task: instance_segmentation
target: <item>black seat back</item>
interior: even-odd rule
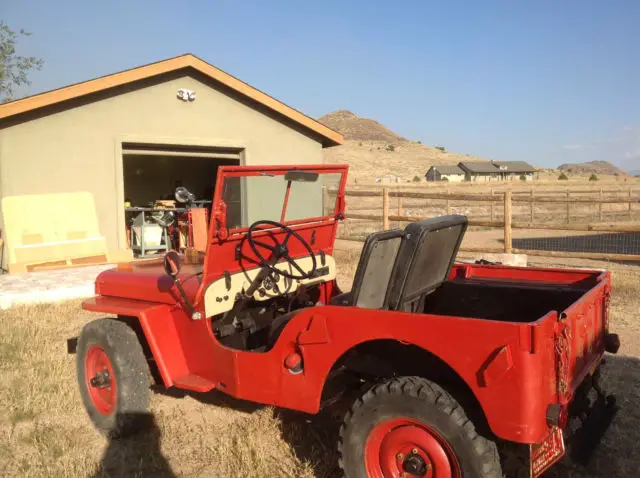
[[[387,298],[387,307],[394,310],[415,311],[419,306],[418,302],[448,279],[451,270],[468,224],[467,217],[460,215],[451,215],[424,220],[410,224],[405,228],[402,246],[398,254]]]
[[[424,220],[410,224],[403,230],[397,229],[371,234],[365,241],[357,268],[351,292],[334,297],[332,303],[339,305],[353,305],[364,308],[413,311],[420,307],[419,303],[430,292],[434,290],[447,280],[467,227],[467,217],[460,215],[451,215]]]
[[[386,298],[398,255],[403,239],[403,231],[399,229],[372,233],[365,241],[354,279],[350,300],[350,305],[366,308],[378,309],[386,307]]]

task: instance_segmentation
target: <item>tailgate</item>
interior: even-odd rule
[[[611,273],[603,272],[597,276],[595,285],[586,292],[574,303],[558,315],[554,339],[557,379],[557,401],[560,406],[554,420],[555,425],[550,427],[550,433],[544,441],[530,446],[530,476],[535,478],[540,476],[565,454],[565,447],[563,429],[567,423],[566,418],[571,406],[571,401],[579,394],[584,393],[584,388],[578,390],[581,384],[592,386],[593,381],[584,381],[588,376],[594,375],[606,350],[611,349],[608,345],[608,310],[611,287]],[[604,426],[599,426],[599,433],[590,433],[595,437],[601,437],[611,420],[599,420],[595,414],[596,419],[603,422]],[[606,408],[605,397],[601,397],[602,405]],[[548,410],[547,421],[551,417]],[[591,430],[585,429],[588,435]],[[598,439],[592,441],[597,444]],[[565,418],[561,419],[562,414]]]
[[[577,301],[560,314],[556,328],[555,346],[556,350],[558,395],[559,403],[566,404],[570,401],[578,387],[589,374],[593,373],[600,362],[605,350],[605,337],[608,331],[608,306],[610,298],[611,278],[609,273],[602,273],[598,278],[597,284],[587,292]]]

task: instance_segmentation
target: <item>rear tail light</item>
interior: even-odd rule
[[[563,429],[567,426],[568,422],[568,412],[566,406],[559,404],[553,404],[548,406],[546,414],[546,420],[548,425],[557,427]]]
[[[303,369],[302,356],[295,352],[287,356],[284,363],[285,367],[291,374],[296,375],[302,373]]]

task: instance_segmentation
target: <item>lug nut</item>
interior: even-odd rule
[[[396,456],[396,457],[398,460],[402,460],[404,457],[402,453],[398,453]]]
[[[413,448],[412,451],[413,454],[416,455],[418,454],[418,450],[417,448]]]

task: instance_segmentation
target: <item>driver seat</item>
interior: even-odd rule
[[[404,234],[404,230],[398,229],[383,231],[370,234],[365,241],[355,274],[351,291],[333,297],[329,305],[354,306],[365,308],[380,309],[384,307],[385,301]]]
[[[330,305],[353,306],[364,308],[409,311],[416,311],[426,296],[447,280],[468,224],[467,217],[460,215],[449,215],[411,223],[403,230],[397,229],[371,234],[365,241],[355,275],[352,290],[332,298]]]

